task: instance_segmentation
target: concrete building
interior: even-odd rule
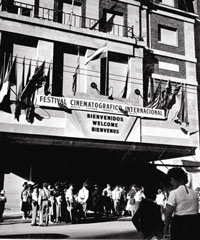
[[[195,50],[195,26],[198,16],[194,11],[193,1],[164,0],[160,1],[114,0],[22,0],[14,1],[2,0],[0,7],[0,56],[1,76],[6,75],[6,70],[13,63],[12,73],[1,83],[0,140],[2,153],[0,174],[2,187],[5,174],[13,173],[27,180],[35,182],[50,181],[67,181],[80,183],[88,178],[98,182],[150,184],[157,187],[163,174],[157,170],[155,162],[158,161],[164,165],[166,161],[178,158],[194,156],[199,146],[199,135],[197,61]],[[14,67],[16,71],[16,83],[13,76]],[[37,70],[46,77],[36,75]],[[9,88],[4,86],[9,81]]]

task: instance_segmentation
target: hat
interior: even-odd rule
[[[0,194],[3,194],[1,195],[5,194],[5,190],[1,190]]]
[[[49,185],[49,183],[45,182],[43,183],[43,187],[48,187]]]
[[[25,182],[24,182],[22,186],[23,186],[23,187],[29,183]]]
[[[34,188],[38,188],[39,185],[38,184],[34,184],[33,187]]]

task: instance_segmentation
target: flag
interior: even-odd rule
[[[12,113],[10,105],[11,104],[10,99],[10,87],[16,85],[17,78],[16,75],[16,56],[15,56],[14,60],[11,64],[10,61],[7,66],[6,74],[5,74],[2,87],[0,93],[0,110],[10,113]]]
[[[180,124],[185,123],[187,127],[189,125],[188,114],[187,100],[186,95],[186,91],[184,87],[182,86],[181,98],[180,103],[180,108],[177,114],[177,116],[175,120],[173,121],[176,123]]]
[[[98,49],[93,53],[92,54],[88,54],[88,50],[86,51],[85,60],[85,65],[86,65],[91,61],[98,59],[107,57],[107,50],[108,52],[107,48],[107,45],[103,47]]]
[[[18,122],[19,120],[19,118],[21,114],[21,110],[24,109],[26,109],[28,104],[29,104],[28,99],[29,98],[25,98],[22,102],[21,99],[21,95],[24,89],[25,85],[27,85],[28,82],[30,78],[31,74],[31,69],[32,61],[30,60],[29,66],[26,78],[26,81],[25,78],[25,73],[26,71],[25,66],[26,66],[25,62],[25,58],[24,56],[23,62],[22,75],[22,79],[19,89],[18,88],[17,100],[15,104],[15,114],[14,112],[15,117],[17,120]]]
[[[73,77],[72,89],[74,96],[76,95],[77,85],[77,80],[78,72],[80,68],[80,59],[79,48],[78,51],[78,55],[77,62],[77,66],[75,70],[75,74],[74,72]]]
[[[172,88],[171,82],[169,79],[166,87],[161,93],[161,96],[158,107],[156,108],[161,109],[166,109],[166,105],[170,94],[171,94]]]
[[[46,79],[44,89],[44,94],[47,95],[51,94],[50,87],[50,76],[51,64],[50,62],[47,74],[45,77]]]
[[[26,85],[20,97],[22,101],[27,97],[30,97],[32,94],[34,92],[43,85],[45,81],[44,74],[45,61],[43,61],[43,63],[38,67],[37,65],[36,67],[34,75],[33,75]]]
[[[124,90],[122,96],[122,98],[126,98],[127,96],[128,85],[130,70],[130,59],[129,57],[128,62],[127,69],[126,78]]]
[[[35,110],[34,99],[35,101],[35,90],[31,95],[29,101],[29,106],[26,110],[26,118],[27,122],[30,122],[32,124],[34,122]]]
[[[4,52],[4,60],[3,65],[1,69],[0,78],[0,90],[3,84],[5,71],[5,61],[6,55]]]
[[[158,108],[160,102],[161,96],[161,81],[159,81],[159,83],[153,96],[151,101],[148,103],[146,107],[150,108],[154,108],[154,109]]]
[[[5,96],[9,93],[10,87],[16,85],[16,56],[15,56],[14,60],[11,64],[10,61],[8,63],[5,75],[3,81],[2,86],[0,92],[0,103],[2,103],[4,99]]]
[[[180,90],[181,86],[181,84],[177,84],[174,89],[175,90],[172,90],[168,97],[165,107],[167,110],[170,110],[176,102],[176,97],[178,94]]]
[[[161,100],[159,105],[158,108],[166,110],[170,110],[172,107],[176,102],[176,97],[181,87],[181,84],[177,84],[174,89],[173,91],[172,88],[170,80],[169,79],[168,84],[166,88],[162,93]]]
[[[150,77],[149,79],[148,94],[147,98],[148,96],[148,102],[151,102],[153,100],[154,94],[154,79]]]
[[[28,122],[33,123],[34,119],[34,110],[35,108],[34,103],[35,95],[35,91],[43,85],[45,81],[44,73],[45,61],[43,61],[43,62],[40,66],[36,65],[35,70],[35,71],[32,77],[30,79],[30,71],[29,71],[28,70],[26,86],[24,88],[21,94],[19,95],[18,100],[16,103],[15,116],[19,122],[19,118],[22,106],[25,109],[26,113],[26,118]],[[31,70],[31,62],[30,60],[29,69],[29,70]]]

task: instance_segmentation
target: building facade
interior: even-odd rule
[[[1,71],[0,140],[4,156],[1,162],[1,185],[3,185],[3,175],[11,172],[33,182],[46,180],[50,181],[59,180],[81,181],[88,178],[101,181],[125,182],[142,181],[143,174],[155,170],[150,164],[157,160],[163,160],[194,155],[199,145],[198,93],[197,62],[195,51],[195,23],[198,16],[194,12],[193,1],[164,0],[160,1],[114,0],[22,0],[14,1],[2,0],[0,7],[0,61]]]

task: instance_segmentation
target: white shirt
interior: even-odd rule
[[[143,192],[139,190],[140,191],[137,191],[134,197],[135,201],[137,202],[141,202],[143,198],[144,200],[145,196]]]
[[[165,205],[165,197],[163,193],[160,193],[156,195],[156,200],[155,200],[158,205],[166,206]]]
[[[88,199],[89,195],[89,191],[84,187],[80,189],[78,193],[78,201],[81,202],[86,202]]]
[[[32,196],[32,200],[33,200],[37,202],[38,200],[38,194],[39,196],[38,191],[37,189],[33,189]]]
[[[65,197],[67,201],[73,202],[74,201],[74,197],[73,190],[70,188],[66,190]]]
[[[167,202],[170,205],[175,207],[174,215],[188,215],[197,214],[198,212],[198,196],[196,192],[190,188],[187,187],[183,185],[182,185],[177,188],[178,189],[172,190],[169,194],[169,196]]]

